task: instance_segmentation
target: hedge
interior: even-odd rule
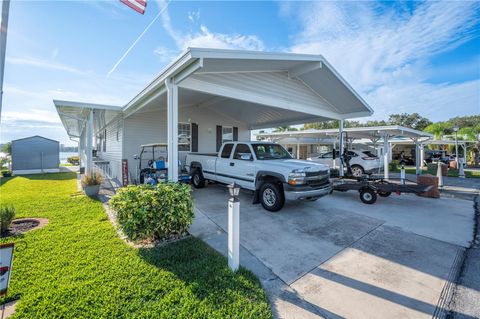
[[[191,190],[190,185],[177,183],[160,183],[156,186],[146,185],[132,185],[122,188],[114,195],[110,201],[110,206],[116,213],[117,221],[125,235],[131,240],[135,241],[163,239],[184,234],[193,221],[194,216],[192,199],[190,195]]]

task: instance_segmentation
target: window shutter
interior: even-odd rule
[[[198,124],[196,123],[192,123],[191,126],[191,151],[194,152],[198,152]]]
[[[218,125],[216,127],[216,147],[217,153],[220,149],[222,144],[222,126]]]
[[[238,127],[233,127],[233,141],[238,141]]]

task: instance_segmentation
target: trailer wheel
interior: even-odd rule
[[[378,192],[378,195],[382,197],[387,197],[391,195],[393,193],[391,192]]]
[[[283,190],[277,184],[266,182],[260,187],[260,200],[262,205],[264,209],[273,212],[279,211],[284,205],[285,200]]]
[[[195,188],[203,188],[205,185],[205,179],[200,169],[196,169],[191,173],[191,177],[192,183]]]
[[[361,190],[360,191],[360,198],[363,203],[367,204],[371,204],[375,203],[377,199],[377,195],[376,194],[372,189],[366,188]]]

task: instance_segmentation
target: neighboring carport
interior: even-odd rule
[[[421,173],[421,166],[420,153],[422,145],[434,137],[431,134],[424,132],[401,126],[378,126],[376,127],[364,127],[332,129],[316,130],[315,129],[300,131],[293,131],[266,133],[261,133],[257,134],[257,138],[280,142],[283,138],[296,138],[299,144],[304,139],[316,140],[320,143],[333,140],[338,142],[339,145],[343,145],[344,141],[349,144],[356,140],[368,140],[376,149],[379,145],[383,145],[382,150],[382,154],[384,162],[384,177],[389,178],[389,165],[391,149],[390,144],[394,141],[408,141],[415,144],[416,148],[416,171],[417,175]],[[342,154],[344,148],[339,147]]]

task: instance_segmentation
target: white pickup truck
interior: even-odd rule
[[[281,145],[273,143],[261,142],[227,142],[223,144],[218,154],[188,153],[186,160],[186,168],[190,172],[193,185],[196,189],[204,187],[207,180],[228,184],[235,182],[243,188],[254,191],[254,203],[261,203],[266,210],[277,211],[283,207],[285,200],[315,200],[332,192],[332,185],[329,178],[330,171],[328,165],[294,159]]]

